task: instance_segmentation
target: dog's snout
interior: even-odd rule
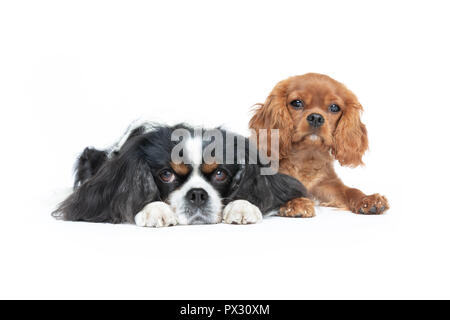
[[[186,195],[188,201],[193,205],[199,207],[205,204],[208,199],[208,194],[204,189],[200,188],[194,188],[196,189],[191,189]]]
[[[307,117],[307,120],[310,125],[315,128],[318,128],[324,124],[325,120],[323,116],[319,114],[315,113],[311,114]]]

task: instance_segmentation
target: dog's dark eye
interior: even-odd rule
[[[159,175],[159,176],[163,182],[169,183],[174,181],[175,177],[175,174],[171,171],[167,169],[166,169],[162,171],[161,171]]]
[[[226,180],[227,176],[227,174],[224,170],[220,170],[220,168],[218,171],[217,169],[213,175],[213,179],[220,182]]]
[[[303,108],[304,106],[304,102],[301,100],[294,100],[290,102],[290,104],[294,109],[298,110]]]
[[[336,113],[340,111],[341,109],[337,104],[333,104],[329,106],[329,110],[334,113]]]

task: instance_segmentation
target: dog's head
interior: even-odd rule
[[[355,95],[342,84],[325,75],[311,73],[300,76],[295,76],[279,82],[272,91],[265,102],[256,112],[250,122],[250,128],[255,129],[257,134],[259,129],[279,129],[280,158],[284,158],[297,148],[308,146],[315,146],[331,150],[336,159],[344,166],[357,166],[363,163],[362,157],[368,147],[367,131],[365,126],[360,119],[362,108]]]
[[[146,133],[142,138],[146,141],[144,149],[145,160],[148,164],[159,193],[159,200],[168,203],[176,214],[180,224],[207,224],[218,223],[222,221],[222,209],[240,183],[244,169],[235,158],[229,163],[224,163],[223,159],[217,160],[213,156],[205,160],[206,150],[210,144],[202,138],[210,133],[205,129],[195,132],[193,128],[184,125]],[[226,136],[224,131],[217,130],[221,135]],[[174,136],[176,130],[182,134]],[[223,143],[222,147],[225,155],[225,147]]]

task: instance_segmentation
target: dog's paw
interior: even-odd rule
[[[311,199],[305,198],[297,198],[288,202],[280,208],[279,216],[288,217],[294,217],[309,218],[315,216],[315,212],[314,203]]]
[[[381,214],[385,212],[385,211],[389,209],[389,205],[387,200],[385,197],[378,194],[374,194],[369,196],[366,196],[359,200],[354,209],[353,212],[360,214],[370,215],[373,214]]]
[[[253,224],[262,221],[262,213],[258,207],[245,200],[236,200],[231,202],[224,208],[223,213],[223,222],[230,224]]]
[[[137,226],[144,227],[164,227],[177,225],[178,223],[177,217],[169,205],[163,202],[152,202],[144,207],[144,209],[138,213],[135,217],[135,222]]]

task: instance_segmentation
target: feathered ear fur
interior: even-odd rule
[[[246,200],[257,206],[264,215],[274,210],[278,210],[283,205],[294,198],[306,197],[307,193],[305,188],[299,181],[292,177],[284,174],[266,175],[261,175],[260,170],[262,169],[257,165],[242,165],[235,177],[230,188],[230,193],[225,204],[235,200]]]
[[[256,111],[249,124],[250,129],[254,129],[257,137],[259,140],[259,130],[263,129],[267,130],[274,129],[279,129],[279,155],[281,159],[288,155],[291,148],[291,134],[293,130],[293,121],[286,105],[286,85],[284,80],[283,82],[278,83],[264,103]],[[260,146],[258,147],[267,150],[269,155],[276,150],[270,150],[271,143],[270,138],[270,130],[267,133],[267,146]]]
[[[134,223],[134,217],[146,204],[159,199],[159,192],[151,173],[150,169],[143,156],[138,144],[130,143],[124,152],[118,155],[117,157],[107,161],[93,177],[85,182],[70,195],[59,207],[52,215],[65,220],[78,221],[120,223]]]
[[[85,148],[81,155],[80,155],[76,164],[75,171],[75,175],[74,190],[87,180],[92,177],[98,172],[100,168],[107,160],[107,152],[99,150],[92,148]]]
[[[353,95],[346,103],[347,106],[340,119],[334,134],[334,140],[333,153],[335,157],[341,165],[353,167],[363,164],[362,157],[368,148],[368,140],[366,126],[360,121],[360,114],[363,109],[361,105]]]

